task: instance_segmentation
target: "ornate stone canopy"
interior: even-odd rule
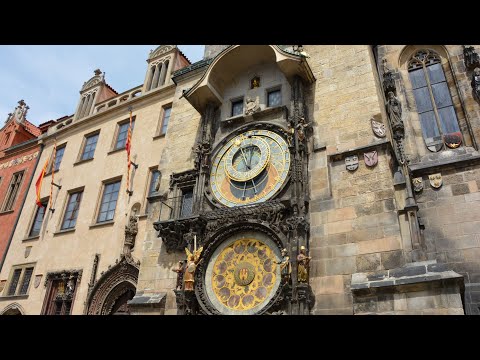
[[[201,79],[191,88],[184,95],[191,104],[202,114],[207,103],[211,103],[219,105],[224,102],[223,95],[224,90],[238,75],[243,73],[253,66],[270,63],[276,64],[288,80],[292,82],[295,75],[298,75],[310,83],[315,80],[312,71],[307,63],[302,56],[292,54],[284,51],[277,46],[273,45],[233,45],[226,49],[214,59]]]

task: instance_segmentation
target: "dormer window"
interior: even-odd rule
[[[169,65],[169,60],[166,60],[153,65],[150,67],[150,71],[147,86],[147,91],[160,87],[164,85],[166,81],[167,72]]]

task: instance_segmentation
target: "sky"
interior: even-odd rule
[[[13,112],[19,100],[23,99],[30,108],[27,114],[27,120],[37,125],[41,123],[74,113],[79,100],[79,92],[84,82],[94,76],[94,70],[98,68],[105,73],[106,82],[119,93],[143,84],[147,68],[147,60],[150,50],[156,49],[159,45],[15,45],[9,46],[0,44],[0,129],[10,113]],[[204,45],[177,45],[192,63],[203,59]]]

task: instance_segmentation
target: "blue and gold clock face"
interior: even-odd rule
[[[251,130],[238,135],[226,143],[218,152],[213,161],[210,179],[211,187],[214,198],[220,203],[229,207],[262,202],[268,200],[278,192],[286,180],[290,166],[290,154],[287,143],[280,135],[268,130]]]

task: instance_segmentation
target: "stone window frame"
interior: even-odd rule
[[[30,263],[18,264],[11,267],[7,282],[5,285],[3,292],[3,297],[16,297],[20,296],[24,297],[28,297],[29,291],[32,283],[32,279],[34,279],[34,274],[36,262],[28,262]],[[9,295],[9,289],[16,269],[17,270],[21,268],[21,272],[13,295]],[[20,290],[22,289],[25,279],[25,274],[27,269],[32,268],[32,272],[30,277],[28,286],[26,291],[24,294],[20,294]]]
[[[83,154],[85,150],[86,144],[88,138],[93,136],[98,135],[97,142],[95,146],[94,154],[97,150],[98,142],[100,138],[99,135],[102,129],[98,129],[96,130],[88,133],[83,136],[82,143],[80,147],[80,150],[77,157],[76,161],[74,165],[85,162],[94,160],[94,155],[90,158],[82,160]]]
[[[154,171],[158,171],[160,174],[160,183],[163,175],[161,171],[160,172],[159,167],[160,166],[156,165],[148,168],[147,180],[144,189],[144,194],[143,199],[145,199],[144,203],[142,207],[142,215],[147,215],[148,213],[148,207],[150,203],[156,200],[161,197],[160,190],[155,192],[154,192],[151,196],[149,191],[150,189],[153,173]]]
[[[461,132],[463,139],[460,147],[468,147],[473,146],[471,137],[468,128],[468,119],[466,110],[462,98],[462,93],[459,88],[457,75],[452,65],[449,52],[446,48],[440,45],[407,45],[402,50],[398,56],[398,63],[400,71],[400,77],[404,85],[404,89],[400,92],[408,98],[407,103],[402,103],[404,110],[409,110],[411,118],[409,122],[413,125],[414,132],[419,132],[422,144],[423,151],[422,156],[434,153],[428,149],[423,138],[422,127],[413,93],[413,88],[409,74],[408,65],[413,56],[420,50],[427,50],[435,52],[441,59],[440,63],[445,76],[448,89],[450,93],[454,110],[457,117],[457,122]],[[444,144],[441,149],[435,153],[440,153],[448,149]],[[418,147],[419,143],[416,138],[415,143]]]
[[[172,115],[173,107],[173,102],[169,102],[161,106],[161,108],[157,129],[154,138],[163,137],[165,136],[168,130],[168,127],[170,123]],[[163,133],[162,131],[164,125],[165,117],[165,112],[169,107],[170,109],[170,114],[168,120],[167,127]]]
[[[122,147],[116,148],[116,142],[117,144],[120,128],[121,126],[125,124],[130,122],[130,118],[128,117],[129,118],[120,121],[116,123],[116,127],[114,133],[114,134],[108,154],[120,151],[125,150],[125,145]],[[133,138],[133,133],[135,129],[136,115],[132,115],[132,140]],[[127,133],[128,135],[128,131],[127,129]]]
[[[66,232],[75,231],[77,225],[76,221],[74,228],[62,229],[62,227],[66,211],[70,197],[72,194],[80,192],[84,193],[85,191],[85,186],[81,186],[71,189],[67,190],[65,198],[64,197],[62,208],[61,215],[59,218],[57,225],[57,229],[55,233],[59,233]],[[84,194],[82,194],[82,198],[80,202],[80,206],[81,206],[82,201],[84,196]],[[79,217],[77,212],[77,214],[77,221]],[[79,208],[78,212],[80,211],[80,207]]]
[[[60,218],[60,222],[58,228],[58,232],[67,231],[73,231],[77,227],[77,223],[78,217],[80,210],[80,206],[81,206],[85,191],[85,186],[81,186],[76,188],[68,190],[67,193],[68,196],[65,196],[64,203],[62,209],[62,215]],[[78,193],[80,192],[82,193],[82,197],[80,199],[80,204],[78,208],[77,214],[77,218],[75,220],[75,226],[70,228],[64,229],[62,229],[65,218],[67,207],[71,197],[74,194]]]
[[[122,193],[123,177],[122,175],[117,175],[119,176],[112,177],[101,181],[101,186],[98,193],[97,198],[94,214],[92,220],[92,224],[90,227],[108,224],[112,224],[115,222],[115,218],[118,212],[118,205],[120,198],[120,194]],[[120,182],[120,186],[115,209],[113,219],[106,221],[98,222],[98,218],[103,196],[105,189],[106,185],[116,182]]]
[[[245,97],[246,96],[242,95],[230,99],[230,110],[229,114],[231,118],[232,117],[243,116],[245,111]],[[242,113],[240,114],[234,115],[233,112],[234,108],[234,104],[240,103],[241,101],[242,105]]]
[[[265,104],[266,108],[273,108],[283,106],[283,96],[282,85],[280,84],[276,85],[271,87],[265,88]],[[271,106],[270,107],[269,100],[269,95],[271,92],[275,92],[276,91],[280,91],[280,95],[281,101],[279,105]]]
[[[25,175],[26,169],[23,169],[12,174],[12,176],[8,185],[6,193],[4,198],[2,204],[0,212],[1,213],[13,212],[14,210],[15,204],[17,200],[22,186],[25,179]],[[12,192],[13,192],[11,188],[12,185],[14,180],[18,174],[21,174],[21,178],[20,182],[16,188],[15,189],[15,194],[13,194],[13,199],[12,196]],[[7,208],[8,202],[9,204],[11,199],[11,207]]]
[[[189,170],[179,173],[172,174],[170,180],[170,189],[172,192],[172,197],[174,200],[173,205],[169,219],[179,219],[181,210],[183,192],[187,189],[192,189],[193,195],[193,200],[191,217],[195,212],[197,183],[198,176],[198,172],[194,170]]]
[[[64,149],[64,150],[61,161],[60,160],[59,168],[53,172],[57,173],[60,170],[61,164],[65,155],[66,147],[67,146],[67,142],[64,142],[56,146],[56,151],[57,153],[59,149]],[[52,174],[53,166],[54,166],[53,161],[53,148],[55,147],[52,147],[52,152],[49,158],[49,163],[45,176],[50,175]]]
[[[37,215],[37,213],[40,207],[39,206],[35,204],[27,227],[27,231],[24,238],[25,240],[38,238],[41,234],[32,236],[30,235]],[[40,201],[42,204],[46,204],[46,206],[44,216],[42,220],[42,224],[40,229],[43,227],[45,218],[47,214],[49,202],[49,196],[47,196],[42,198],[41,197]]]
[[[66,301],[70,302],[70,306],[69,315],[71,315],[75,301],[77,291],[80,284],[81,279],[83,270],[62,270],[64,271],[48,272],[46,276],[44,285],[46,289],[45,295],[41,312],[41,315],[53,315],[53,305],[54,301],[53,296],[57,294],[55,292],[57,289],[53,287],[54,283],[61,281],[65,281],[64,287],[69,278],[72,277],[75,279],[75,288],[70,298],[61,300],[62,302],[63,300],[62,309]]]

